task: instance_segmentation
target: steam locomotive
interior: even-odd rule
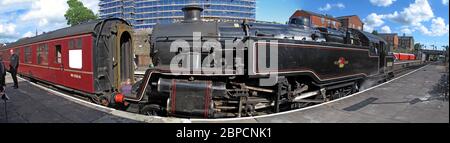
[[[150,115],[157,115],[196,118],[220,118],[253,116],[278,112],[305,107],[343,97],[359,91],[367,81],[386,79],[392,76],[394,57],[387,51],[386,42],[379,37],[363,31],[352,29],[311,28],[308,20],[300,17],[291,19],[289,24],[269,24],[244,21],[239,23],[227,22],[207,22],[202,20],[201,15],[203,9],[196,6],[182,8],[185,14],[184,21],[177,23],[156,25],[150,40],[152,48],[151,53],[155,67],[147,70],[143,79],[133,86],[133,94],[125,96],[125,101],[130,103],[130,107],[138,108],[140,113]]]

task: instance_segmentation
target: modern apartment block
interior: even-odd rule
[[[125,19],[133,25],[135,29],[153,28],[154,25],[158,23],[171,23],[180,21],[183,17],[182,8],[189,5],[198,5],[205,9],[202,16],[205,20],[212,21],[241,21],[245,19],[251,21],[255,21],[256,17],[255,15],[256,11],[256,0],[100,0],[99,7],[100,5],[100,18],[108,18],[112,17]]]

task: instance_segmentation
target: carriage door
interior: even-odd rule
[[[121,84],[125,82],[129,79],[133,82],[134,82],[134,71],[132,55],[133,55],[133,50],[132,37],[131,33],[132,29],[128,29],[125,25],[117,25],[118,33],[117,41],[114,54],[115,64],[114,69],[115,87],[120,87]]]
[[[60,45],[55,45],[54,56],[54,61],[53,59],[55,66],[56,71],[55,74],[56,78],[55,80],[57,83],[65,85],[64,80],[65,79],[61,77],[64,77],[64,66],[62,58],[62,46]]]

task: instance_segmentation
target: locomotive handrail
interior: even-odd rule
[[[165,36],[161,37],[155,37],[155,40],[158,41],[160,39],[177,38],[192,38],[192,36]],[[201,40],[203,40],[205,38],[227,38],[234,39],[239,38],[244,39],[244,37],[231,37],[215,36],[201,36]]]
[[[369,46],[357,45],[346,44],[340,43],[325,42],[309,41],[298,40],[288,39],[284,39],[269,37],[257,37],[253,36],[247,37],[231,37],[213,36],[202,36],[201,40],[203,40],[205,38],[209,38],[228,39],[226,38],[235,39],[245,39],[249,38],[265,40],[274,40],[272,39],[282,40],[297,41],[298,43],[315,44],[325,46],[335,46],[339,47],[352,48],[365,49],[369,50],[370,48]],[[155,41],[170,41],[169,38],[192,38],[192,36],[163,36],[161,37],[155,37]]]

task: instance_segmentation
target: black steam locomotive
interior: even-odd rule
[[[183,9],[185,16],[184,21],[172,24],[156,25],[150,40],[152,47],[151,54],[155,67],[147,70],[144,79],[134,86],[134,95],[126,96],[125,100],[138,108],[141,114],[172,116],[194,118],[218,118],[252,116],[290,110],[325,102],[358,92],[367,81],[379,80],[392,76],[393,56],[388,54],[386,43],[383,39],[369,33],[352,29],[311,28],[307,19],[299,18],[294,18],[287,25],[276,24],[254,23],[245,21],[237,23],[229,22],[208,22],[202,21],[201,16],[202,8],[191,6]]]

